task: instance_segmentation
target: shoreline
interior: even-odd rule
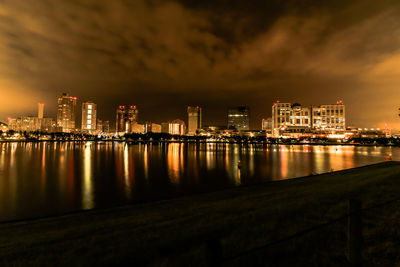
[[[291,146],[289,145],[303,146],[307,145],[314,146],[354,146],[377,147],[400,147],[400,144],[373,144],[351,143],[299,143],[301,142],[293,143],[288,143],[270,142],[262,141],[254,142],[250,141],[242,142],[234,142],[212,141],[182,141],[178,140],[168,141],[154,141],[132,140],[0,140],[0,143],[41,143],[45,142],[54,143],[84,143],[88,142],[99,143],[108,143],[112,142],[119,143],[126,143],[130,145],[143,144],[167,144],[171,143],[192,144],[226,144],[249,145],[282,145]]]

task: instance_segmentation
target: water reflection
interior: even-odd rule
[[[45,142],[43,143],[0,143],[0,220],[14,219],[60,213],[75,210],[109,206],[130,202],[139,202],[198,192],[212,191],[222,188],[302,176],[364,165],[392,159],[400,160],[400,148],[381,147],[270,145],[217,144],[179,144],[181,143],[132,145],[114,142],[93,142],[79,143]]]
[[[83,176],[82,197],[82,205],[83,209],[90,209],[94,207],[93,190],[92,179],[93,181],[92,172],[92,143],[88,141],[85,145],[84,151],[83,164],[83,170],[84,174]]]
[[[168,170],[169,178],[173,184],[178,184],[181,177],[183,166],[183,160],[184,162],[183,153],[183,145],[180,143],[173,143],[168,145],[167,150],[167,154]]]

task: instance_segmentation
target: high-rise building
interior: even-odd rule
[[[116,132],[132,133],[134,126],[138,121],[138,116],[139,112],[136,106],[128,106],[130,107],[123,106],[119,106],[116,113]]]
[[[235,129],[240,131],[245,130],[249,130],[250,112],[250,108],[247,106],[240,106],[238,107],[230,107],[228,110],[228,129]]]
[[[97,117],[97,105],[93,102],[89,101],[87,102],[83,102],[82,105],[82,124],[81,128],[82,132],[88,133],[92,133],[96,132],[97,128],[96,129]]]
[[[116,132],[125,132],[125,106],[119,106],[116,112]]]
[[[194,107],[190,106],[189,105],[187,109],[188,117],[188,135],[195,135],[197,131],[197,130],[201,129],[202,125],[202,109],[198,106]]]
[[[71,132],[75,130],[75,119],[76,103],[77,99],[78,98],[74,97],[68,95],[70,94],[64,93],[58,98],[57,120],[57,127],[63,132]]]
[[[39,119],[43,119],[44,115],[44,103],[38,103],[38,117]]]

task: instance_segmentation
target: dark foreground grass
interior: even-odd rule
[[[72,214],[58,217],[10,223],[0,224],[0,265],[5,266],[51,266],[140,265],[163,266],[179,265],[206,266],[204,241],[212,237],[219,237],[222,245],[222,253],[226,266],[252,265],[295,266],[346,266],[346,221],[342,220],[312,232],[260,250],[254,249],[259,247],[344,215],[347,211],[347,199],[352,198],[362,199],[363,207],[368,207],[400,197],[400,162],[387,162],[380,164],[327,174],[260,185],[232,189],[211,193],[184,197],[173,200]],[[363,212],[364,227],[363,232],[364,240],[363,257],[365,266],[392,266],[400,262],[400,201]],[[239,257],[243,252],[255,250]]]

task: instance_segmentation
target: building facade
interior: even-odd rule
[[[346,130],[345,121],[345,106],[342,101],[339,101],[335,104],[321,105],[319,106],[303,107],[299,104],[296,104],[275,102],[272,107],[272,128],[273,136],[279,137],[282,131],[291,130],[299,132],[313,130]]]
[[[346,130],[345,111],[345,106],[342,101],[339,101],[335,104],[323,105],[316,107],[312,107],[312,129],[333,130]]]
[[[76,106],[77,99],[78,98],[74,97],[68,95],[70,94],[64,93],[58,98],[57,117],[57,127],[63,132],[71,132],[75,130],[75,126]]]
[[[228,108],[228,129],[234,129],[239,131],[248,130],[249,130],[250,114],[250,108],[247,106],[240,106],[238,107],[232,107]]]
[[[188,135],[195,135],[197,132],[197,130],[201,129],[202,125],[202,109],[198,106],[194,107],[190,106],[187,108],[188,118]]]
[[[272,130],[272,118],[268,118],[266,119],[262,119],[262,130]]]
[[[162,128],[161,124],[158,124],[150,122],[146,122],[144,125],[144,133],[160,133],[162,132]]]
[[[173,135],[184,135],[186,131],[186,127],[185,122],[179,119],[178,119],[168,122],[161,123],[161,132],[163,133],[167,133]]]
[[[87,102],[83,102],[82,105],[82,123],[81,128],[82,132],[87,133],[95,133],[97,130],[97,126],[96,128],[97,122],[97,105],[93,102],[89,101]]]
[[[116,112],[116,132],[125,133],[132,133],[134,128],[134,126],[138,121],[138,116],[139,112],[136,106],[119,106]]]

